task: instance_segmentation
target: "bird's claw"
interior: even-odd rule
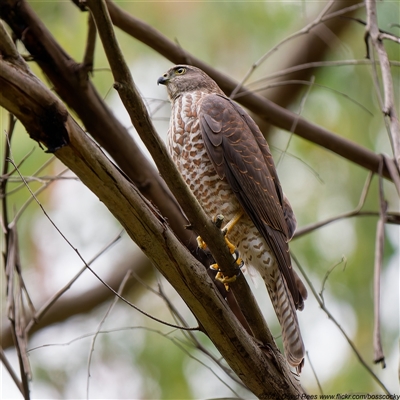
[[[224,284],[226,291],[229,291],[229,284],[235,282],[237,278],[240,274],[240,269],[243,265],[243,261],[239,258],[240,262],[241,262],[238,268],[239,272],[235,275],[228,277],[230,276],[225,276],[219,269],[219,268],[218,264],[214,264],[210,265],[210,268],[214,270],[218,271],[215,277],[215,279],[219,281]],[[235,259],[235,263],[237,262]]]
[[[234,252],[232,255],[234,259],[234,261],[238,266],[239,270],[240,269],[244,266],[244,262],[240,256],[239,257],[239,252],[236,248]]]
[[[202,248],[200,249],[205,250],[207,247],[206,243],[204,241],[201,237],[202,236],[197,236],[196,240],[199,248]]]

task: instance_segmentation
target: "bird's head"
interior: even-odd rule
[[[180,94],[197,90],[209,93],[218,93],[222,94],[221,90],[215,82],[208,75],[198,68],[186,65],[176,65],[170,69],[158,79],[157,84],[161,84],[166,85],[169,97],[171,101],[177,98]]]

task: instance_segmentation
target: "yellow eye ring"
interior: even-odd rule
[[[181,75],[185,73],[186,72],[186,68],[180,67],[179,68],[175,70],[176,74]]]

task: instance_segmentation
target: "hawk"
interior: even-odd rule
[[[300,372],[304,361],[304,347],[296,314],[296,309],[303,309],[307,292],[302,282],[292,268],[288,244],[294,233],[296,226],[296,220],[289,202],[282,191],[269,147],[257,125],[243,109],[225,95],[213,79],[201,70],[190,65],[177,65],[168,70],[163,76],[158,79],[158,84],[166,85],[168,95],[172,105],[170,124],[167,138],[167,147],[180,173],[209,217],[214,218],[221,213],[227,221],[236,221],[229,227],[229,241],[236,246],[246,266],[255,268],[263,278],[282,329],[283,345],[288,362]]]

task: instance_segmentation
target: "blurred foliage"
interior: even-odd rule
[[[399,317],[398,281],[399,253],[399,233],[397,227],[388,227],[382,283],[382,336],[388,367],[385,371],[372,364],[373,292],[376,217],[356,217],[338,221],[293,241],[291,248],[307,271],[318,293],[327,272],[345,256],[346,262],[338,265],[329,276],[324,292],[327,304],[369,364],[390,390],[396,390],[397,348]],[[117,2],[119,6],[148,23],[198,57],[240,81],[252,64],[281,40],[310,22],[319,10],[320,3],[302,2]],[[95,397],[176,399],[233,396],[230,391],[199,363],[197,372],[187,366],[193,364],[187,353],[160,334],[135,329],[116,333],[102,334],[95,347],[90,393]],[[352,210],[357,206],[368,172],[330,152],[300,138],[275,129],[269,140],[276,160],[291,141],[278,169],[284,189],[294,208],[300,227]],[[308,96],[301,116],[378,153],[392,153],[372,81],[371,66],[359,65],[320,68],[314,75],[317,86],[304,88],[301,96],[294,98],[289,108],[298,113],[304,96]],[[333,324],[319,308],[309,290],[309,300],[299,317],[310,358],[319,376],[325,393],[358,392],[379,392],[379,388],[360,364]],[[85,346],[56,347],[45,357],[37,350],[30,355],[33,367],[33,397],[85,397],[90,340],[85,340]],[[31,5],[66,52],[77,61],[83,58],[87,29],[87,13],[81,13],[70,1],[31,1]],[[38,229],[50,229],[49,224],[37,224],[43,215],[34,201],[18,222],[24,274],[35,292],[34,283],[41,283],[57,261],[49,258],[46,247],[37,240]],[[117,29],[117,37],[144,97],[156,93],[160,99],[167,99],[163,88],[156,88],[156,79],[172,64],[153,51]],[[32,346],[44,345],[58,339],[66,342],[85,333],[93,333],[105,312],[104,307],[99,307],[86,318],[75,318],[32,337]],[[19,123],[12,141],[12,156],[17,164],[34,148],[33,152],[19,168],[23,176],[29,176],[50,158],[29,139]],[[325,60],[365,59],[364,27],[354,21],[327,55]],[[119,116],[125,114],[112,91],[113,80],[99,40],[97,44],[93,81],[100,93]],[[183,336],[151,322],[124,306],[118,306],[108,318],[108,330],[126,326],[148,326],[177,338]],[[63,220],[63,208],[69,201],[57,203],[57,192],[64,183],[60,181],[51,185],[38,199],[55,216],[62,232],[68,221]],[[397,34],[399,29],[389,24],[399,22],[400,6],[398,2],[383,1],[379,4],[378,13],[381,28]],[[150,292],[145,292],[138,304],[148,312],[164,319],[170,318],[166,306]],[[256,80],[275,70],[275,63],[286,59],[293,45],[281,48],[256,71],[251,80]],[[25,188],[8,197],[10,217],[31,197]],[[377,211],[379,206],[378,179],[374,177],[363,209]],[[320,393],[307,360],[302,382],[309,393]],[[384,181],[384,187],[390,210],[398,212],[398,197],[391,183]],[[157,115],[157,129],[164,136],[168,125],[169,109],[166,105]],[[84,215],[76,208],[76,224],[83,226],[99,218],[98,211]],[[399,44],[385,42],[390,59],[400,61]],[[70,261],[70,249],[63,249],[59,257],[68,257],[71,272],[81,268],[77,260]],[[169,288],[168,292],[186,318],[192,318],[185,306]],[[392,67],[394,85],[399,102],[400,67]],[[41,175],[53,175],[63,167],[55,161]],[[80,229],[74,229],[69,238],[76,244],[82,241]],[[1,109],[2,133],[8,128],[8,114]],[[32,61],[30,67],[44,82],[49,83]],[[211,343],[202,335],[198,335],[204,346],[215,352]],[[39,304],[51,291],[33,294]],[[245,397],[250,397],[227,378],[221,377]],[[82,188],[66,195],[79,198],[86,189]],[[88,194],[86,211],[98,200]],[[274,315],[268,314],[266,319],[275,328],[277,323]],[[32,191],[38,189],[41,183],[31,182]],[[9,184],[8,190],[16,188],[21,182]],[[13,393],[12,381],[7,382],[9,393]],[[360,10],[357,17],[365,19],[364,11]],[[112,268],[109,260],[102,270]],[[336,344],[343,352],[335,355]],[[123,254],[124,250],[121,245],[116,252]],[[264,293],[259,301],[267,301]],[[49,357],[53,360],[49,369]]]

